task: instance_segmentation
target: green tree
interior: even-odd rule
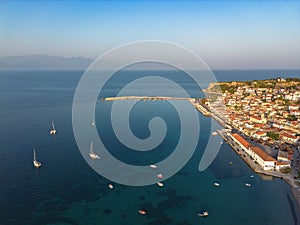
[[[279,134],[277,133],[271,132],[267,132],[267,136],[272,139],[275,140],[279,140]]]

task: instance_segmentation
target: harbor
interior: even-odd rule
[[[241,148],[239,144],[232,136],[232,127],[228,124],[218,115],[213,111],[200,103],[199,100],[201,99],[189,98],[170,97],[162,96],[122,96],[118,97],[108,97],[100,99],[103,101],[121,101],[128,100],[141,101],[139,100],[146,101],[160,101],[183,100],[188,100],[202,115],[207,116],[212,118],[224,128],[216,131],[223,139],[240,157],[254,172],[263,176],[274,177],[282,179],[287,183],[288,183],[292,190],[292,192],[298,204],[299,209],[300,207],[300,192],[299,185],[296,179],[293,178],[291,174],[285,174],[281,172],[277,171],[271,170],[266,171],[246,152]]]

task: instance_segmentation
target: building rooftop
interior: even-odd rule
[[[251,146],[250,149],[254,152],[262,159],[265,161],[277,161],[274,158],[269,155],[264,151],[260,148],[255,146]]]
[[[232,136],[241,143],[244,147],[248,149],[251,145],[251,144],[240,135],[236,133],[233,133]]]

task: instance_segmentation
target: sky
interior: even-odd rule
[[[6,1],[0,0],[0,56],[30,55],[41,54],[69,57],[80,56],[94,59],[116,46],[130,42],[145,40],[159,40],[177,43],[190,49],[199,55],[211,68],[222,69],[300,69],[300,1],[173,1],[169,0],[153,1],[78,1],[64,1],[60,0],[48,1],[39,1],[35,0],[25,1]]]

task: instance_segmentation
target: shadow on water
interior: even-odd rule
[[[140,208],[148,212],[146,216],[147,220],[154,220],[150,222],[149,221],[148,225],[158,225],[173,224],[180,225],[178,224],[187,225],[191,224],[187,221],[182,221],[178,222],[174,220],[175,219],[171,217],[166,214],[166,210],[170,209],[171,208],[179,208],[183,207],[186,202],[191,199],[191,197],[178,195],[174,189],[168,189],[165,191],[160,191],[156,193],[160,196],[166,196],[167,198],[166,200],[162,201],[155,207],[151,203],[147,201],[145,196],[140,196],[140,198],[138,198],[144,202],[140,205]]]
[[[294,200],[293,202],[292,198],[288,192],[286,192],[286,196],[289,203],[289,204],[292,214],[294,222],[295,225],[299,225],[300,224],[299,217],[300,217],[299,213],[296,212],[299,212],[299,209],[297,209],[297,205],[295,205]]]

